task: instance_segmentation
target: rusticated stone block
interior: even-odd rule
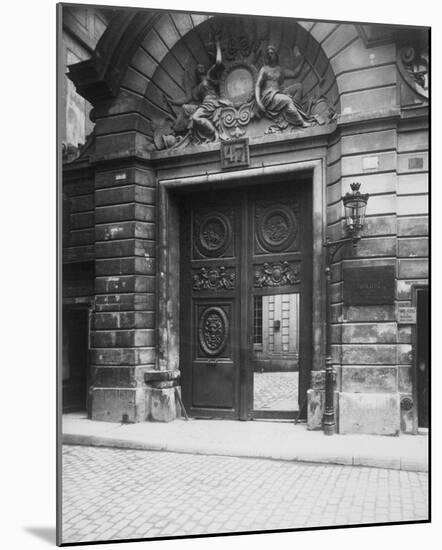
[[[154,276],[138,275],[117,276],[113,275],[111,276],[101,277],[97,277],[95,281],[95,292],[98,294],[111,294],[125,292],[144,292],[153,293],[155,290],[155,280]]]
[[[383,435],[398,435],[400,428],[399,393],[354,393],[340,392],[339,397],[339,433],[359,433]]]
[[[428,235],[428,216],[424,216],[420,217],[400,218],[398,220],[398,236],[417,236]]]
[[[112,258],[128,256],[132,256],[155,257],[156,251],[155,243],[141,239],[125,239],[127,240],[115,241],[101,241],[95,243],[95,252],[97,258]]]
[[[124,239],[137,238],[154,240],[156,236],[155,229],[155,225],[151,222],[143,222],[139,221],[133,222],[122,222],[120,221],[96,226],[95,231],[95,241],[108,241],[120,239]]]
[[[363,323],[361,324],[346,324],[342,325],[342,343],[396,343],[396,323],[375,323],[371,324]]]
[[[132,312],[95,312],[93,319],[93,329],[98,330],[125,329],[139,328],[144,329],[151,329],[155,328],[155,314],[152,312],[145,312],[141,311],[137,312]]]
[[[108,223],[131,220],[137,220],[147,222],[151,222],[155,221],[156,211],[156,207],[152,205],[133,203],[111,206],[107,206],[97,207],[95,211],[95,219],[96,223]]]
[[[377,321],[396,321],[396,309],[394,305],[374,305],[372,306],[343,306],[343,316],[345,321],[352,322]]]
[[[407,301],[411,300],[412,296],[412,286],[414,285],[426,283],[427,281],[426,279],[422,280],[423,279],[411,279],[407,280],[397,280],[397,299],[403,301]]]
[[[96,311],[100,312],[123,311],[132,311],[136,310],[140,311],[144,310],[151,311],[155,308],[155,295],[153,294],[140,293],[134,294],[121,294],[97,295],[95,302]]]
[[[156,350],[153,348],[127,348],[123,349],[113,348],[100,348],[91,350],[91,363],[98,366],[99,365],[117,366],[124,365],[132,366],[139,365],[151,365],[155,363],[156,359]]]
[[[397,391],[397,367],[342,367],[342,383],[341,387],[343,392],[366,393],[389,393]]]
[[[125,258],[97,259],[95,263],[96,272],[96,276],[118,275],[131,274],[138,274],[155,275],[155,267],[156,263],[154,258],[138,257],[134,257],[130,258]]]
[[[95,173],[95,188],[100,189],[110,187],[120,186],[128,184],[134,184],[145,185],[154,187],[156,183],[155,180],[155,175],[153,171],[132,167],[119,168],[119,169],[100,172]]]
[[[427,237],[419,238],[415,237],[413,238],[400,238],[398,241],[398,256],[407,258],[418,257],[427,257],[429,252],[429,245]]]
[[[93,387],[91,392],[92,394],[92,420],[114,422],[133,423],[145,420],[146,414],[145,406],[146,402],[145,392],[145,388],[122,389],[120,388],[97,388]]]
[[[342,363],[348,365],[375,365],[379,364],[386,365],[391,365],[396,364],[396,345],[384,344],[377,345],[371,344],[350,345],[346,344],[342,346]]]
[[[97,348],[108,347],[117,347],[121,348],[128,347],[151,347],[155,345],[155,331],[151,329],[150,330],[136,329],[129,330],[116,330],[96,331],[92,333],[92,346]]]

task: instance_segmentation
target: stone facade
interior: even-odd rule
[[[313,290],[311,383],[307,395],[306,418],[309,429],[320,429],[323,409],[324,291],[322,238],[326,234],[333,240],[344,236],[344,211],[341,199],[355,180],[370,194],[363,237],[356,251],[342,251],[332,266],[331,302],[333,362],[336,370],[335,398],[339,433],[374,433],[392,435],[417,431],[416,325],[398,322],[398,307],[414,305],[415,288],[429,283],[428,262],[428,30],[401,31],[394,28],[364,25],[217,16],[129,10],[112,19],[88,59],[69,67],[69,76],[80,95],[93,106],[95,126],[90,139],[74,158],[66,158],[63,174],[65,302],[87,300],[91,311],[88,404],[92,419],[131,422],[151,420],[172,421],[179,413],[180,367],[179,221],[171,190],[181,186],[222,182],[235,176],[221,168],[220,144],[241,137],[249,138],[249,163],[234,169],[238,179],[250,181],[256,176],[272,181],[281,174],[311,173],[313,204]],[[255,86],[264,69],[268,44],[276,44],[280,64],[286,72],[297,63],[301,93],[293,104],[286,93],[277,118],[268,110],[254,112]],[[350,267],[393,266],[396,292],[391,304],[345,305],[343,272]],[[222,54],[224,69],[216,99],[208,106],[207,99],[187,94],[196,86],[185,81],[198,63],[213,67],[216,50]],[[295,124],[288,114],[296,104],[307,125]],[[194,114],[201,107],[215,134]],[[404,398],[411,398],[411,406],[400,406]],[[115,47],[116,35],[125,47]],[[246,83],[235,89],[237,78]],[[247,88],[247,79],[252,78],[253,88]]]

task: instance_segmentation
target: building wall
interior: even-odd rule
[[[331,239],[339,239],[344,233],[344,214],[341,198],[349,189],[349,184],[357,180],[370,195],[364,235],[355,254],[338,255],[332,269],[333,360],[337,370],[338,425],[341,433],[381,433],[416,432],[416,409],[401,412],[400,401],[403,396],[416,396],[413,384],[413,326],[397,323],[397,306],[411,304],[412,284],[428,283],[428,100],[415,92],[398,67],[399,39],[388,32],[382,41],[370,39],[353,24],[299,22],[270,25],[270,32],[304,49],[309,58],[302,72],[309,93],[317,89],[322,76],[327,96],[338,113],[337,119],[325,127],[305,129],[302,134],[263,135],[261,122],[250,126],[251,159],[249,169],[319,159],[323,162],[325,210],[316,222]],[[159,420],[169,420],[176,414],[173,392],[177,382],[177,330],[171,315],[163,326],[159,320],[176,306],[166,300],[177,295],[162,280],[158,262],[168,253],[161,246],[159,216],[170,215],[159,196],[158,181],[221,173],[218,143],[173,151],[157,150],[154,139],[159,120],[169,114],[161,95],[166,91],[173,97],[183,93],[183,73],[193,57],[208,64],[203,43],[209,16],[177,13],[163,14],[150,22],[127,67],[118,96],[95,105],[97,116],[94,147],[88,154],[96,164],[92,170],[84,157],[65,168],[72,201],[69,245],[65,252],[83,260],[95,257],[95,309],[92,344],[92,416],[98,419],[140,421],[152,418],[153,409],[161,410]],[[350,266],[388,266],[395,267],[396,293],[394,305],[348,306],[343,301],[343,271]],[[314,359],[308,425],[312,429],[320,428],[323,402],[323,380],[321,376],[324,326],[314,328]],[[324,310],[316,313],[322,320]]]

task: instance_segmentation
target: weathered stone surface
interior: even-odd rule
[[[145,420],[145,388],[126,389],[116,388],[111,389],[99,388],[92,388],[92,420],[96,420],[112,422],[128,422],[133,423]]]
[[[381,150],[394,149],[396,146],[396,133],[395,129],[382,130],[384,131],[364,133],[360,133],[342,137],[341,141],[342,147],[342,154],[344,155],[360,153],[364,153]],[[388,177],[387,175],[386,181],[388,181]]]
[[[144,376],[144,380],[147,385],[153,382],[164,381],[168,381],[175,380],[180,378],[180,370],[150,370],[145,372]]]
[[[133,166],[117,168],[116,170],[108,170],[101,172],[95,172],[95,189],[102,189],[106,187],[116,187],[122,185],[130,184],[147,185],[153,188],[156,184],[155,177],[155,173],[151,170],[147,170]]]
[[[169,422],[175,420],[177,417],[177,410],[175,392],[175,387],[162,389],[148,388],[147,386],[146,391],[146,420],[162,422]]]
[[[113,276],[101,277],[97,277],[95,281],[95,292],[98,294],[109,294],[129,292],[142,293],[142,292],[153,293],[155,290],[155,278],[143,275]]]
[[[427,149],[429,144],[428,135],[428,130],[422,130],[416,131],[411,132],[398,132],[398,152],[407,152],[409,151],[414,152],[418,150],[423,150]]]
[[[398,276],[405,279],[408,278],[428,278],[428,259],[401,259],[398,263]]]
[[[412,297],[412,286],[419,284],[419,285],[424,284],[428,281],[427,280],[417,279],[410,279],[408,280],[397,280],[397,299],[404,301],[410,301]]]
[[[140,310],[153,311],[155,307],[155,294],[139,293],[129,293],[127,294],[120,294],[98,295],[96,296],[95,303],[96,311],[100,312],[113,311],[127,311]]]
[[[412,330],[411,325],[399,325],[398,328],[397,339],[398,343],[410,344],[412,340]]]
[[[125,348],[121,349],[117,348],[98,348],[91,350],[91,363],[95,365],[105,365],[114,366],[127,365],[131,366],[140,365],[154,365],[156,358],[156,352],[155,348]]]
[[[93,327],[97,330],[122,329],[142,328],[147,329],[151,329],[155,328],[155,316],[154,312],[95,312],[93,319]]]
[[[403,174],[398,177],[398,195],[407,195],[424,194],[428,193],[429,182],[428,179],[428,173],[416,173],[412,174]]]
[[[397,347],[397,364],[401,364],[404,365],[408,364],[412,364],[413,359],[412,346],[409,344],[399,344]]]
[[[397,212],[398,216],[404,216],[418,214],[428,214],[429,211],[428,196],[429,195],[424,194],[420,195],[404,196],[397,196]]]
[[[412,393],[413,377],[414,379],[413,372],[413,366],[398,366],[398,388],[400,392],[408,393]]]
[[[389,393],[397,391],[397,367],[352,367],[342,366],[342,381],[341,388],[343,392],[366,393]]]
[[[108,241],[118,239],[128,239],[132,238],[151,239],[155,239],[155,225],[152,223],[139,221],[135,222],[131,221],[132,222],[117,222],[99,225],[95,229],[95,241]]]
[[[400,238],[398,241],[398,257],[427,257],[429,252],[429,247],[428,238]]]
[[[97,206],[110,206],[120,204],[135,202],[147,204],[155,204],[156,193],[156,189],[133,184],[131,184],[126,186],[114,188],[97,189],[95,193],[95,201]]]
[[[342,363],[348,365],[375,365],[379,364],[388,365],[396,364],[396,345],[386,344],[375,345],[373,344],[366,344],[352,345],[346,344],[342,346]]]
[[[307,392],[307,430],[322,430],[322,420],[324,412],[325,400],[325,394],[324,390],[309,389]],[[338,407],[339,403],[338,398],[338,394],[337,390],[334,394],[335,422],[338,424]],[[338,433],[338,425],[336,430]]]
[[[155,330],[130,329],[132,330],[114,330],[96,331],[92,333],[92,345],[97,348],[104,347],[128,347],[132,346],[137,347],[149,347],[155,345]]]
[[[324,390],[317,390],[309,389],[307,392],[307,429],[312,430],[317,430],[322,429],[322,421],[324,406]]]
[[[381,88],[375,90],[371,89],[370,90],[358,91],[341,96],[341,112],[344,114],[357,113],[363,111],[375,111],[381,109],[395,108],[397,101],[396,85],[394,85],[389,87]]]
[[[363,88],[369,88],[383,85],[394,84],[396,81],[396,68],[394,64],[380,67],[369,68],[355,72],[345,73],[338,77],[338,84],[341,93]]]
[[[155,275],[155,264],[156,266],[155,258],[137,257],[133,257],[131,258],[109,258],[97,259],[95,263],[95,273],[97,277],[101,276],[112,275],[141,274],[150,275]]]
[[[385,435],[398,435],[400,428],[399,393],[355,393],[339,392],[339,433],[359,433]]]
[[[135,220],[150,222],[155,221],[156,212],[156,208],[154,205],[142,204],[132,202],[127,204],[108,206],[102,206],[95,209],[95,220],[97,224],[106,223],[112,223],[120,221]]]
[[[396,343],[396,323],[359,323],[357,324],[342,324],[342,343],[350,343],[354,344],[359,343]]]
[[[362,174],[370,172],[389,172],[395,170],[396,166],[396,154],[387,152],[368,155],[358,155],[343,157],[341,163],[342,175],[348,177]],[[385,209],[390,204],[386,202],[386,197],[374,196],[370,198],[370,213],[390,213],[395,211],[395,209]],[[375,201],[378,203],[378,207],[374,210],[373,205]],[[369,165],[374,167],[372,169],[365,168]],[[372,157],[368,164],[367,157]]]
[[[115,258],[129,256],[155,257],[156,249],[154,242],[142,239],[124,239],[126,240],[114,241],[104,241],[96,242],[95,246],[96,258]]]
[[[417,173],[423,171],[428,171],[428,152],[412,152],[410,153],[403,153],[398,155],[398,173],[400,174],[405,172],[407,173],[413,171]]]
[[[396,251],[396,237],[376,237],[372,238],[368,237],[364,237],[360,242],[358,246],[358,255],[361,257],[374,257],[391,256],[395,255]]]
[[[325,370],[321,370],[319,371],[311,371],[311,389],[316,390],[323,390],[325,387]]]

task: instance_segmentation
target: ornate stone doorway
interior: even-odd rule
[[[181,331],[180,360],[181,380],[184,404],[190,416],[247,419],[267,417],[292,419],[304,402],[312,363],[312,181],[299,177],[297,181],[206,192],[192,191],[182,198],[180,206],[181,264],[180,318]]]

